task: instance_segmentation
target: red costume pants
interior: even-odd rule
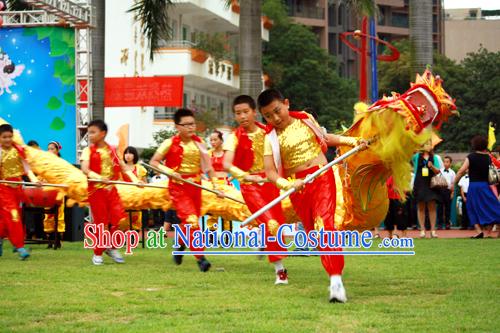
[[[322,226],[325,231],[335,231],[334,222],[336,192],[334,176],[332,169],[330,169],[317,178],[311,183],[306,185],[302,191],[293,193],[290,197],[292,203],[295,211],[300,218],[306,231],[319,230]],[[344,265],[344,257],[339,255],[331,256],[325,255],[321,257],[322,264],[329,275],[341,275]],[[318,167],[314,167],[300,172],[295,175],[297,179],[302,178],[318,169]],[[342,251],[342,248],[324,248],[318,250],[327,251]]]
[[[0,238],[8,238],[9,240],[15,248],[20,248],[24,247],[24,228],[22,222],[20,204],[23,196],[21,187],[12,187],[5,185],[0,185]]]
[[[111,236],[119,229],[119,225],[121,221],[127,218],[124,208],[118,193],[114,186],[110,186],[107,188],[100,188],[89,190],[89,202],[93,219],[93,223],[97,225],[102,224],[109,229]],[[94,249],[94,254],[101,256],[105,249],[106,248],[96,247]],[[96,236],[99,240],[100,235],[96,227]]]
[[[247,206],[251,213],[254,213],[280,195],[279,189],[273,183],[264,183],[263,185],[255,184],[247,184],[241,183],[241,192]],[[257,219],[259,223],[266,223],[266,241],[271,236],[276,236],[277,229],[283,224],[285,220],[282,209],[281,204],[277,204],[263,214]],[[282,248],[277,241],[272,242],[267,241],[266,251],[286,251],[286,249]],[[287,257],[283,255],[279,256],[271,255],[267,257],[271,263]]]
[[[173,180],[169,181],[169,194],[177,214],[181,222],[180,226],[183,232],[186,232],[186,225],[190,223],[190,239],[192,239],[194,231],[199,230],[199,219],[201,212],[201,189],[191,185]],[[200,184],[199,177],[198,175],[194,176],[182,176],[185,178]],[[196,248],[192,247],[192,244],[187,244],[192,251],[202,251],[205,249]],[[199,259],[203,256],[197,255],[196,258]]]

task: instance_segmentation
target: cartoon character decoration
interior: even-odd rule
[[[6,92],[10,94],[12,93],[10,89],[11,86],[15,86],[17,84],[12,80],[14,79],[22,74],[25,68],[24,64],[19,64],[17,65],[13,63],[8,54],[4,52],[0,48],[0,96]]]

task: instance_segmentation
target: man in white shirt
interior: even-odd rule
[[[470,179],[469,181],[469,176],[467,173],[465,176],[461,178],[458,184],[459,188],[460,186],[460,191],[462,199],[462,217],[461,226],[460,230],[467,230],[470,226],[469,218],[468,217],[466,205],[467,199],[467,195]]]
[[[163,226],[165,221],[165,213],[163,210],[159,209],[152,209],[151,212],[153,216],[153,219],[155,227]],[[162,182],[168,180],[168,178],[166,175],[155,172],[155,174],[151,177],[150,182],[151,183],[157,183]]]
[[[151,178],[150,182],[152,183],[156,183],[164,181],[165,181],[169,178],[166,175],[155,172],[154,176],[152,177]]]
[[[445,227],[446,229],[450,229],[450,224],[451,226],[450,220],[451,202],[453,197],[454,191],[454,186],[455,172],[451,169],[452,159],[450,156],[445,156],[442,164],[443,166],[440,171],[446,180],[448,184],[448,188],[442,190],[441,194],[442,196],[442,205],[443,209],[441,210],[441,214],[439,219]]]

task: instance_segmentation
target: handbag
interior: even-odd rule
[[[439,173],[431,178],[430,187],[431,189],[448,188],[448,183],[445,178],[441,173]]]
[[[488,179],[488,183],[491,185],[495,185],[499,183],[500,181],[500,175],[498,169],[491,163],[489,164]]]

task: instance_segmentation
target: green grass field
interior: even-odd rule
[[[415,240],[415,256],[393,257],[381,256],[347,257],[344,278],[349,300],[347,304],[332,304],[328,302],[328,279],[321,266],[319,257],[293,257],[286,260],[290,285],[274,287],[274,273],[271,265],[254,257],[211,257],[212,271],[204,274],[198,271],[194,258],[186,257],[182,266],[174,266],[169,250],[136,249],[133,256],[127,256],[125,265],[114,264],[105,256],[105,266],[91,266],[91,250],[84,250],[82,243],[64,243],[61,251],[46,250],[44,245],[32,245],[32,256],[27,262],[20,262],[10,250],[8,243],[4,244],[4,255],[0,259],[0,332],[7,332],[309,332],[488,332],[499,331],[500,261],[500,241],[493,239],[476,240],[464,239]]]

